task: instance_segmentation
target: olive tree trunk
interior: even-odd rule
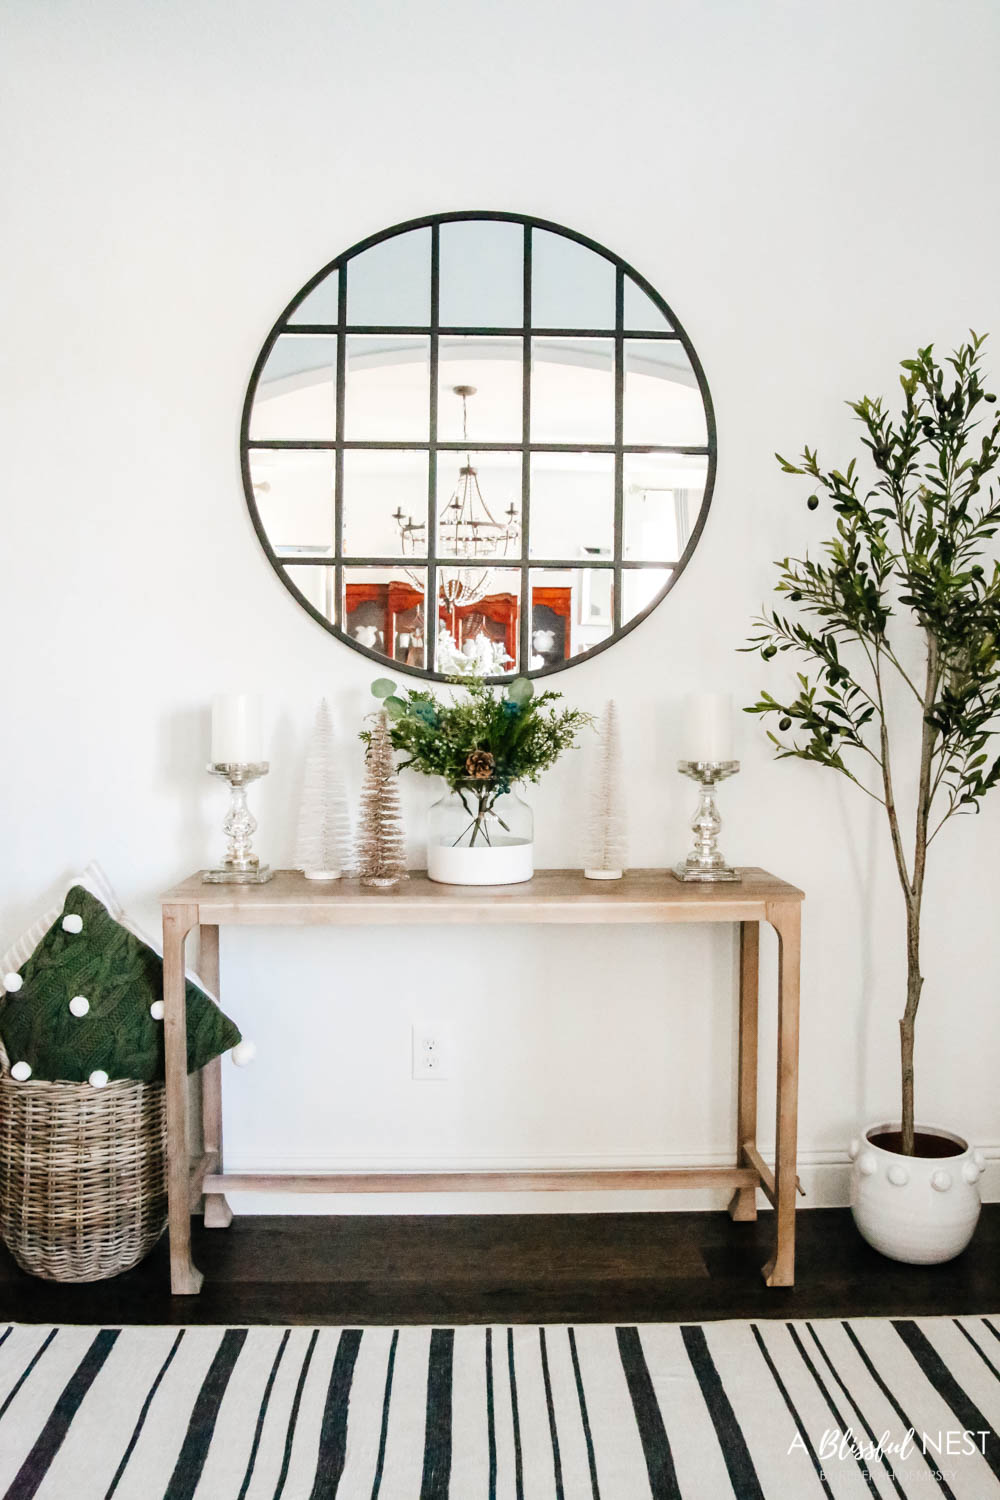
[[[907,986],[905,1010],[900,1022],[901,1084],[901,1152],[906,1155],[915,1155],[914,1094],[914,1056],[915,1022],[923,981],[920,971],[920,904],[909,902],[907,909]]]
[[[906,907],[907,965],[906,1004],[900,1023],[901,1101],[901,1152],[906,1155],[915,1155],[914,1071],[915,1024],[923,983],[920,967],[921,916],[931,804],[933,799],[932,772],[937,733],[927,717],[937,694],[940,681],[939,654],[936,639],[928,631],[926,681],[923,702],[923,720],[912,877],[908,876],[900,835],[898,816],[892,796],[891,777],[886,776],[886,805]],[[884,744],[884,765],[888,766],[888,746]]]

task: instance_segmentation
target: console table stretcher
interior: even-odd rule
[[[163,896],[166,1098],[171,1289],[174,1294],[197,1294],[204,1278],[191,1261],[190,1215],[203,1198],[206,1227],[224,1228],[232,1221],[226,1191],[365,1192],[621,1190],[730,1186],[735,1190],[728,1209],[735,1220],[755,1219],[758,1187],[775,1208],[774,1252],[762,1271],[769,1286],[792,1286],[794,1266],[801,891],[758,869],[743,869],[740,884],[701,885],[681,882],[669,871],[633,870],[618,882],[588,882],[579,871],[540,870],[529,883],[488,888],[442,886],[413,871],[405,883],[385,891],[361,887],[357,879],[316,886],[296,872],[278,872],[269,885],[207,885],[197,873]],[[737,1134],[733,1166],[658,1169],[299,1174],[226,1173],[223,1163],[220,1060],[201,1071],[202,1154],[192,1163],[188,1139],[186,1062],[185,945],[190,932],[199,929],[202,980],[219,995],[219,926],[360,925],[713,922],[740,924]],[[775,1166],[772,1171],[757,1148],[757,1094],[759,923],[768,922],[779,936]]]

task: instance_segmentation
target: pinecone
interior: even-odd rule
[[[495,765],[494,756],[489,751],[478,749],[468,755],[465,765],[466,772],[472,780],[487,781],[493,776]]]

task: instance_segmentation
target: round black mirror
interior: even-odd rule
[[[257,533],[277,573],[298,601],[331,633],[380,662],[427,676],[447,678],[473,661],[491,677],[553,673],[613,643],[661,602],[683,570],[703,529],[714,483],[716,448],[712,399],[692,344],[662,297],[618,256],[571,230],[526,216],[478,212],[437,215],[388,229],[338,256],[297,294],[269,333],[253,371],[244,407],[241,440],[245,492]]]

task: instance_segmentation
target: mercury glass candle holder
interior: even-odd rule
[[[741,880],[740,874],[728,864],[718,848],[717,840],[722,824],[715,798],[715,790],[718,783],[737,773],[740,768],[740,761],[678,761],[678,770],[699,784],[701,791],[699,805],[691,824],[695,837],[694,845],[685,860],[673,868],[676,877],[685,882],[732,882]]]
[[[265,775],[269,769],[269,762],[242,763],[220,762],[207,765],[209,773],[227,782],[231,789],[230,805],[222,824],[227,843],[226,855],[219,865],[204,872],[203,878],[206,882],[221,883],[261,884],[270,881],[273,873],[267,865],[262,865],[252,848],[253,835],[258,825],[247,804],[246,789],[251,783]]]

